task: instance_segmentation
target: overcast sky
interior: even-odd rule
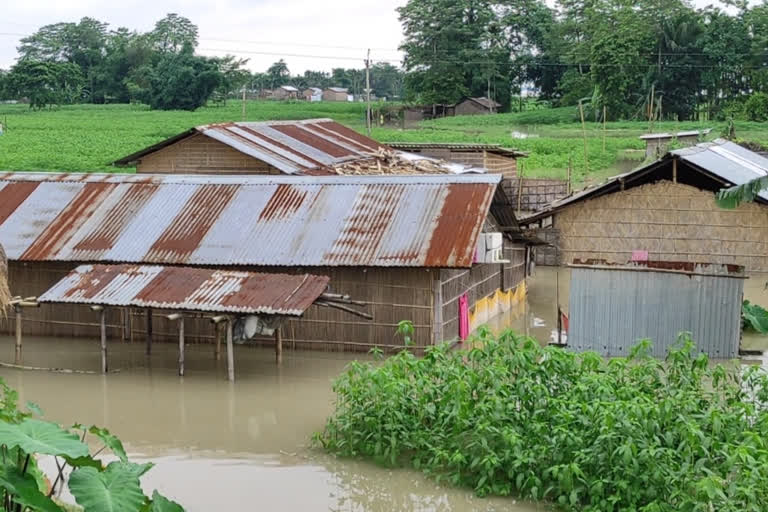
[[[407,0],[349,0],[337,2],[324,2],[317,0],[68,0],[29,0],[23,1],[1,0],[5,5],[0,12],[0,68],[9,68],[15,61],[20,35],[30,34],[43,25],[65,21],[77,22],[82,17],[89,16],[107,22],[114,28],[121,26],[146,32],[167,13],[176,12],[191,19],[200,29],[199,53],[206,55],[223,55],[229,53],[250,59],[248,67],[256,71],[263,71],[283,55],[292,73],[300,73],[307,69],[328,70],[334,67],[362,67],[366,48],[372,48],[372,59],[399,63],[401,56],[397,49],[403,36],[395,9]],[[717,0],[695,0],[695,5],[704,6]]]

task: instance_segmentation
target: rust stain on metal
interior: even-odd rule
[[[304,274],[295,275],[281,274],[261,274],[256,278],[248,278],[243,280],[239,290],[227,296],[221,301],[222,305],[232,307],[241,307],[256,302],[276,310],[287,309],[298,309],[305,310],[326,290],[329,281],[329,277]]]
[[[104,198],[106,198],[117,185],[104,183],[86,183],[80,191],[56,218],[38,237],[35,241],[22,255],[23,260],[43,261],[51,258],[70,240],[73,235],[90,217]]]
[[[280,148],[305,160],[321,168],[325,167],[324,164],[297,150],[288,145],[282,143],[276,140],[266,137],[245,125],[237,127],[246,132],[253,137],[257,139],[262,140],[270,144]],[[230,132],[231,136],[239,137],[236,133]]]
[[[476,217],[476,212],[480,209],[487,210],[490,199],[489,194],[480,187],[463,184],[453,184],[448,187],[448,192],[432,235],[426,258],[425,266],[471,267],[474,254],[474,246],[471,241],[476,240],[483,224],[467,220]],[[462,249],[464,253],[456,253],[456,249]]]
[[[272,128],[301,142],[330,155],[335,158],[341,158],[355,155],[356,154],[344,148],[294,125],[274,125]]]
[[[136,213],[141,210],[157,190],[157,186],[147,184],[147,180],[142,180],[140,184],[131,185],[123,197],[105,216],[106,221],[99,225],[97,229],[85,237],[73,247],[75,251],[105,251],[112,248],[125,228],[133,219]]]
[[[203,269],[187,268],[182,271],[175,267],[166,267],[142,290],[134,298],[139,301],[161,303],[177,303],[182,302],[191,295],[205,283],[210,277],[211,271]]]
[[[282,184],[277,187],[276,192],[272,195],[259,216],[259,220],[270,220],[289,217],[297,211],[305,200],[307,194],[307,190],[301,190],[291,185]]]
[[[115,278],[121,274],[122,269],[118,269],[108,266],[97,266],[89,273],[84,273],[80,275],[80,279],[78,283],[65,292],[64,297],[69,298],[73,298],[77,297],[82,299],[89,300],[95,297],[111,283]]]
[[[392,149],[377,142],[376,140],[366,137],[351,129],[339,123],[329,122],[318,122],[308,126],[321,128],[331,134],[337,134],[351,140],[365,151],[377,151],[381,149],[388,150]]]
[[[217,220],[224,209],[230,202],[239,189],[239,185],[204,185],[199,187],[184,207],[161,236],[152,246],[146,258],[150,260],[161,260],[168,263],[181,263],[199,247],[200,243]]]
[[[0,189],[0,225],[2,225],[5,221],[39,186],[39,182],[13,182]]]

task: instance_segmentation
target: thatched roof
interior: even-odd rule
[[[2,245],[0,245],[0,314],[2,314],[7,307],[11,299],[8,284],[8,265],[6,255],[3,249]]]

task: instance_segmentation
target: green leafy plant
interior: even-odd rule
[[[768,311],[756,304],[752,304],[749,300],[744,300],[742,308],[742,330],[752,330],[762,334],[768,334]]]
[[[64,508],[51,497],[65,484],[84,512],[183,512],[183,508],[155,491],[151,498],[143,494],[139,478],[152,468],[152,464],[137,464],[129,461],[121,441],[104,428],[75,425],[69,430],[55,423],[32,418],[30,413],[20,411],[17,406],[18,394],[0,379],[0,495],[2,499],[0,510],[11,512],[33,511],[40,512],[64,512]],[[58,473],[51,484],[37,466],[37,458],[42,455],[54,457]],[[91,454],[85,440],[89,433],[105,444],[98,452]],[[119,459],[105,466],[96,456],[106,449]],[[28,404],[30,411],[41,417],[42,413],[35,404]],[[67,483],[64,473],[68,466],[72,470]]]
[[[346,457],[364,457],[388,466],[411,466],[442,482],[473,488],[478,495],[514,495],[528,499],[549,501],[561,510],[672,512],[766,510],[768,501],[768,376],[757,367],[712,366],[705,355],[698,354],[688,334],[681,337],[679,345],[663,362],[649,357],[650,341],[640,342],[629,357],[607,360],[594,353],[577,354],[555,347],[541,347],[537,341],[507,331],[496,338],[485,329],[469,350],[452,350],[446,345],[430,347],[422,359],[405,350],[381,364],[352,363],[333,385],[337,396],[335,411],[314,439],[329,452]]]

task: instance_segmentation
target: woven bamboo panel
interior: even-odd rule
[[[768,254],[766,243],[768,239],[768,207],[754,203],[746,204],[734,210],[723,210],[715,204],[713,193],[682,184],[663,181],[630,189],[569,206],[555,215],[555,226],[560,232],[560,244],[563,262],[569,262],[576,258],[599,258],[617,262],[629,261],[633,250],[647,250],[651,259],[739,264],[745,266],[749,272],[768,272]]]

